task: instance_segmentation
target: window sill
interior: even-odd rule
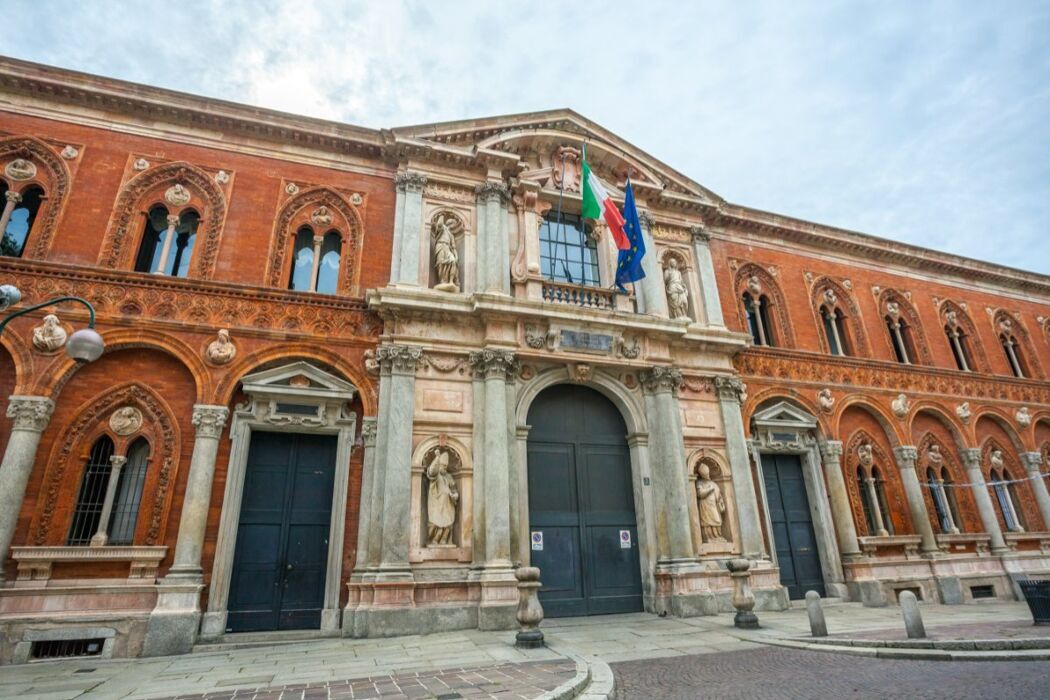
[[[156,578],[160,563],[168,552],[168,546],[43,546],[41,547],[11,547],[11,557],[17,562],[18,572],[16,585],[45,585],[51,577],[53,565],[57,563],[96,562],[129,562],[129,583],[152,583]]]

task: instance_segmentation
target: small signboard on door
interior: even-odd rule
[[[543,535],[543,531],[531,531],[531,549],[534,551],[543,551],[544,547]]]
[[[620,530],[620,545],[621,549],[630,549],[632,545],[631,542],[631,534],[630,530]]]

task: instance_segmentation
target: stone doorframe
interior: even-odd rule
[[[347,407],[358,391],[353,385],[306,362],[298,362],[246,376],[240,381],[249,402],[236,406],[229,435],[232,443],[208,599],[208,609],[202,619],[201,638],[218,639],[226,632],[227,611],[245,476],[252,432],[256,430],[305,434],[337,435],[337,445],[324,601],[320,631],[335,633],[340,629],[341,611],[339,604],[349,478],[349,464],[356,431],[356,415]]]
[[[801,457],[804,478],[823,577],[828,597],[849,598],[825,481],[822,471],[818,423],[815,417],[787,401],[782,401],[756,413],[751,420],[751,438],[749,443],[757,469],[757,477],[766,531],[770,537],[769,550],[773,562],[778,565],[763,471],[762,456],[766,454],[797,455]]]
[[[655,612],[655,569],[657,546],[655,529],[652,525],[655,521],[652,487],[658,486],[652,477],[649,453],[649,432],[641,397],[627,388],[616,378],[600,369],[595,369],[587,382],[573,381],[568,368],[563,365],[542,370],[519,389],[515,417],[518,462],[521,466],[518,476],[517,506],[518,551],[513,554],[523,563],[530,560],[527,442],[530,427],[527,423],[528,413],[532,403],[543,390],[556,385],[570,383],[592,388],[611,401],[621,414],[627,429],[626,441],[630,453],[632,485],[637,525],[644,609],[649,612]]]

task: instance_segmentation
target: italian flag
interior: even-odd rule
[[[582,209],[581,214],[583,218],[598,219],[604,219],[612,234],[614,240],[619,250],[629,250],[631,245],[624,231],[625,221],[621,213],[613,202],[597,176],[592,172],[586,160],[586,155],[584,149],[582,173]]]

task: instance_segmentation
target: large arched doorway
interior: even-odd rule
[[[636,516],[625,422],[615,405],[597,391],[577,385],[557,385],[541,392],[529,409],[528,466],[529,522],[532,565],[540,567],[543,586],[539,596],[548,617],[642,611],[642,593]]]

